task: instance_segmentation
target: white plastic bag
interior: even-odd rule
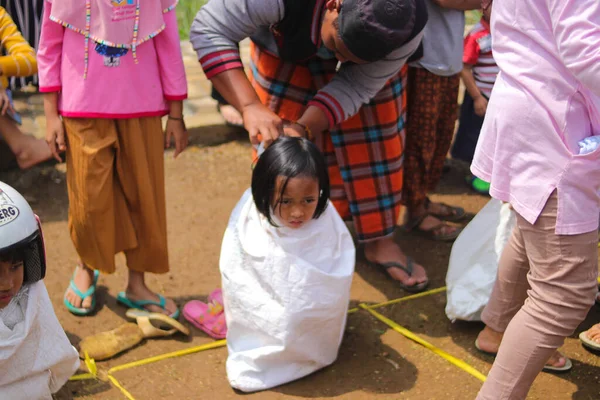
[[[475,217],[465,228],[455,242],[452,248],[446,280],[447,288],[447,298],[446,315],[451,320],[479,321],[482,310],[489,301],[497,273],[499,259],[516,223],[516,215],[508,204],[503,204],[500,200],[492,199]]]
[[[256,209],[249,189],[233,211],[223,241],[220,262],[225,313],[228,330],[227,339],[229,354],[226,365],[228,379],[232,387],[247,392],[268,389],[303,377],[334,362],[343,337],[355,261],[355,250],[352,237],[331,203],[318,219],[307,222],[306,226],[296,229],[273,227]]]

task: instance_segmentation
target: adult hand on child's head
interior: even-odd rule
[[[283,133],[283,123],[281,118],[261,103],[253,103],[243,108],[242,113],[245,128],[249,134],[250,140],[253,145],[258,145],[259,143],[258,135],[260,134],[265,148],[266,148]]]
[[[175,147],[174,158],[175,158],[184,151],[188,144],[189,134],[186,128],[185,124],[183,120],[173,119],[169,118],[166,125],[165,134],[165,148],[170,148],[173,139],[175,143]]]
[[[488,101],[484,96],[479,96],[478,98],[474,100],[474,110],[477,116],[484,117],[487,109]]]
[[[65,151],[67,147],[66,144],[64,128],[61,118],[57,115],[46,118],[46,140],[53,156],[58,162],[62,162],[61,158],[60,153]]]

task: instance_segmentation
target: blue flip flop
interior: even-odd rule
[[[154,305],[166,310],[166,299],[162,295],[158,294],[157,295],[159,298],[159,302],[154,301],[150,300],[143,300],[135,301],[128,298],[125,292],[119,292],[116,300],[127,307],[140,310],[148,311],[144,306],[150,305]],[[178,319],[180,314],[179,308],[169,316],[174,319]]]
[[[99,277],[99,271],[95,270],[92,284],[89,289],[84,292],[80,291],[75,284],[74,280],[76,271],[74,272],[73,277],[70,282],[69,288],[83,301],[86,298],[91,296],[92,300],[90,308],[79,308],[74,306],[67,300],[65,291],[64,303],[66,307],[69,311],[75,315],[80,316],[85,316],[90,314],[95,311],[96,303],[96,297],[95,295],[97,282]]]

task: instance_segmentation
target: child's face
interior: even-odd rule
[[[19,292],[23,284],[24,276],[24,265],[22,261],[4,261],[0,260],[0,309],[6,307],[14,296]]]
[[[276,196],[273,200],[272,206],[276,215],[285,226],[291,228],[295,229],[299,228],[312,219],[318,204],[319,194],[319,187],[317,179],[310,177],[295,177],[288,180],[286,188],[281,198],[279,198],[282,186],[285,182],[286,177],[278,176],[276,180],[275,191]]]

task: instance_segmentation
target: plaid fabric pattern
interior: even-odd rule
[[[337,126],[331,131],[316,138],[316,142],[326,157],[331,185],[331,200],[342,218],[353,221],[360,241],[373,240],[393,233],[399,216],[403,179],[403,163],[406,97],[405,91],[407,72],[406,66],[398,75],[391,79],[371,102],[362,107],[358,114]],[[299,64],[287,63],[251,43],[251,81],[261,101],[285,120],[292,121],[299,118],[319,89],[325,86],[335,75],[337,61],[315,58]]]
[[[409,210],[414,209],[423,204],[427,197],[428,192],[434,191],[441,178],[445,161],[453,138],[458,109],[457,101],[460,81],[459,74],[447,77],[436,75],[423,68],[409,68],[408,77],[408,123],[407,127],[405,173],[407,179],[404,188],[404,197],[403,201]]]

